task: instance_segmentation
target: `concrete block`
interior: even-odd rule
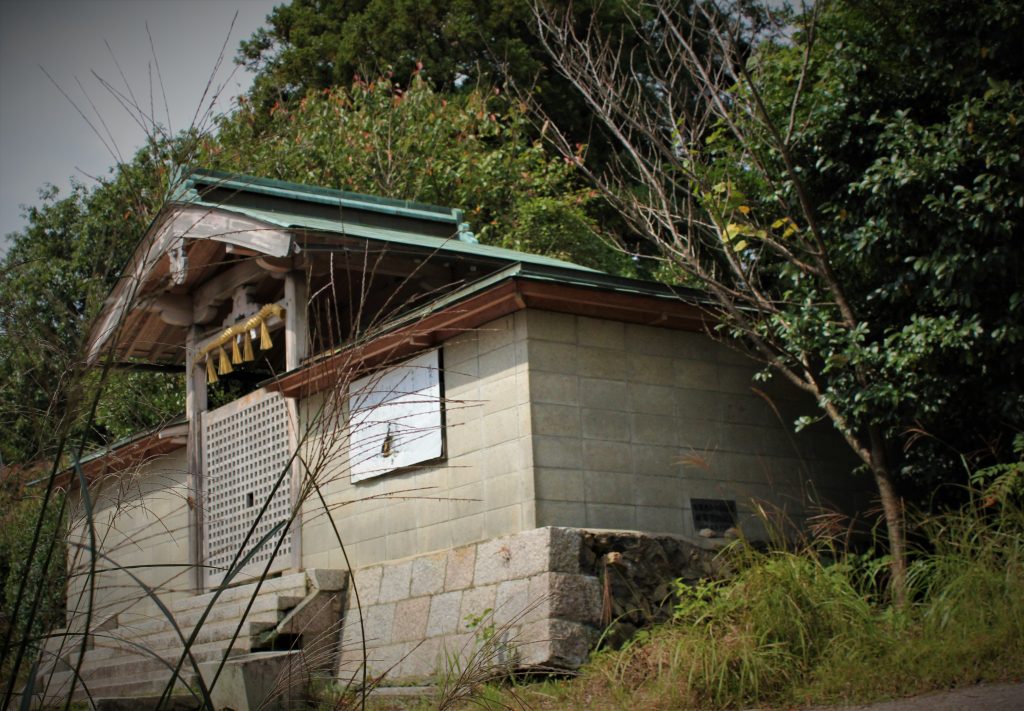
[[[484,539],[484,532],[486,513],[479,513],[473,515],[458,519],[457,524],[454,520],[450,528],[452,541],[450,545],[457,546],[464,546]]]
[[[411,583],[410,595],[417,596],[439,593],[443,591],[444,587],[447,553],[443,552],[417,558],[412,562]]]
[[[582,540],[581,533],[577,528],[547,527],[549,539],[548,549],[550,557],[547,569],[553,572],[572,573],[580,573],[580,559]]]
[[[385,539],[387,559],[392,560],[408,557],[420,552],[420,531],[414,528],[389,534]],[[382,596],[385,590],[382,580]]]
[[[507,441],[516,439],[519,435],[517,408],[509,408],[484,416],[482,422],[484,447],[492,447]]]
[[[579,403],[579,382],[577,376],[568,374],[537,372],[531,371],[529,377],[529,392],[534,403],[551,403],[569,405],[575,405]]]
[[[480,398],[482,402],[482,410],[485,415],[515,406],[518,401],[518,384],[514,373],[506,376],[489,379],[482,383],[480,389]]]
[[[638,413],[653,414],[663,416],[671,416],[675,414],[676,404],[676,394],[677,390],[673,387],[636,383],[630,387],[628,400],[630,411]]]
[[[467,332],[445,341],[443,347],[443,353],[446,376],[448,369],[463,370],[457,366],[467,362],[475,362],[478,356],[478,336],[476,332]]]
[[[672,358],[648,355],[635,352],[629,352],[626,357],[625,370],[630,383],[644,383],[656,385],[673,385],[675,381],[674,363]]]
[[[644,505],[636,507],[637,528],[642,531],[656,533],[669,533],[681,536],[687,532],[684,523],[683,508],[675,508],[648,506]]]
[[[718,367],[716,363],[707,361],[674,359],[673,368],[674,375],[673,384],[678,388],[716,392],[719,390],[719,378]]]
[[[624,350],[626,341],[625,336],[625,324],[620,322],[584,317],[577,317],[577,333],[578,343],[582,346],[592,346],[610,349]]]
[[[492,478],[510,474],[520,471],[523,467],[522,458],[522,451],[525,447],[522,438],[503,442],[480,453],[483,479],[489,483]]]
[[[479,352],[486,353],[511,344],[514,340],[514,331],[513,320],[511,316],[506,316],[479,327],[476,331],[478,336]]]
[[[446,557],[446,566],[444,582],[444,588],[447,591],[459,590],[472,586],[475,567],[476,551],[477,546],[464,546],[447,551]]]
[[[300,701],[306,689],[289,686],[288,679],[294,679],[304,686],[308,677],[305,669],[301,652],[297,651],[282,652],[264,652],[234,657],[225,662],[216,683],[210,693],[215,710],[254,711],[261,709],[272,711],[284,711]],[[220,660],[200,663],[200,672],[206,684],[211,684],[220,666]]]
[[[408,657],[417,644],[413,642],[403,642],[375,647],[368,651],[367,667],[369,672],[374,675],[386,674],[390,670],[393,674]]]
[[[552,667],[567,669],[574,669],[585,663],[590,646],[596,637],[596,631],[582,624],[560,620],[547,619],[525,624],[521,627],[516,640],[516,647],[522,663],[527,666]]]
[[[463,592],[460,613],[460,624],[462,631],[466,629],[467,618],[478,617],[493,613],[496,602],[497,585],[486,585],[468,589]]]
[[[532,437],[534,465],[538,467],[545,467],[571,469],[578,469],[582,458],[582,441],[577,438],[555,437],[535,435]]]
[[[586,507],[587,515],[587,527],[626,530],[637,530],[635,506],[628,505],[608,504],[596,503],[592,504],[588,503]]]
[[[536,503],[535,521],[538,526],[587,527],[586,505],[582,502],[554,501],[547,501],[539,499]]]
[[[552,436],[579,437],[581,430],[579,407],[572,406],[538,403],[534,403],[532,410],[532,432],[538,435]]]
[[[534,310],[527,310],[527,332],[530,339],[571,343],[576,343],[576,317],[568,314]]]
[[[631,428],[630,415],[624,412],[608,410],[600,410],[587,408],[582,411],[582,433],[584,438],[605,441],[613,441],[628,442],[631,437]]]
[[[517,360],[517,350],[515,344],[511,343],[486,353],[481,353],[479,361],[480,378],[506,377],[514,373]]]
[[[682,507],[685,502],[681,482],[679,478],[671,476],[653,476],[637,475],[634,480],[634,495],[631,502],[643,506]]]
[[[453,522],[447,520],[446,522],[425,527],[418,532],[420,540],[421,549],[441,551],[451,548],[453,544],[452,535]],[[415,584],[415,572],[412,579]]]
[[[479,514],[485,509],[484,498],[484,481],[477,481],[471,484],[450,489],[450,510],[454,519],[461,521],[463,519],[474,514]]]
[[[537,498],[552,501],[584,501],[584,495],[583,472],[578,470],[538,468],[534,470],[535,482],[535,494]]]
[[[383,570],[381,566],[374,566],[366,568],[361,568],[354,571],[353,576],[354,585],[358,588],[358,592],[363,605],[371,605],[375,604],[379,601],[380,585]]]
[[[627,442],[609,442],[598,440],[589,439],[582,442],[582,460],[581,465],[583,469],[628,473],[633,471],[633,447]]]
[[[442,638],[434,638],[424,640],[409,650],[395,671],[395,677],[404,680],[434,679],[438,673],[439,665],[443,660],[442,647]]]
[[[576,372],[583,378],[594,378],[611,380],[622,379],[624,375],[624,351],[615,350],[580,347],[578,352]]]
[[[380,597],[380,602],[392,602],[409,597],[411,580],[412,565],[411,560],[399,563],[391,564],[384,566],[381,580]]]
[[[602,588],[597,578],[590,575],[572,574],[549,572],[530,578],[528,594],[531,603],[537,605],[535,618],[557,618],[596,626],[600,622],[602,605]]]
[[[527,343],[527,354],[530,372],[539,371],[577,375],[577,348],[574,344],[564,343],[559,343],[530,339]]]
[[[518,472],[494,477],[489,477],[484,480],[485,502],[486,508],[492,511],[519,502],[523,498],[522,489],[522,477]]]
[[[586,471],[584,477],[585,501],[589,503],[602,503],[633,504],[637,484],[635,475],[624,473]]]
[[[431,598],[427,596],[423,596],[400,601],[396,603],[391,639],[396,642],[421,640],[425,637],[429,614]]]
[[[509,506],[489,510],[484,517],[484,537],[490,537],[501,536],[516,532],[522,529],[522,508],[519,503]]]
[[[499,626],[505,625],[526,615],[535,601],[529,597],[530,581],[526,579],[517,579],[502,582],[498,584],[494,607],[493,622]]]
[[[430,607],[426,633],[426,637],[435,637],[456,632],[460,625],[460,618],[462,591],[452,591],[430,597]]]
[[[628,390],[626,382],[620,379],[594,378],[580,378],[580,403],[586,407],[602,409],[624,410],[627,406],[628,400]]]
[[[392,643],[391,635],[394,625],[394,618],[395,602],[364,607],[363,626],[366,641],[368,645],[379,646]]]
[[[509,578],[517,579],[529,577],[548,570],[550,565],[551,557],[551,530],[547,528],[535,528],[509,537],[508,544],[511,550],[511,555],[508,568]]]
[[[511,578],[511,564],[513,553],[513,540],[508,537],[501,537],[482,542],[477,547],[476,560],[472,585],[477,586],[491,584]]]
[[[679,438],[679,423],[673,418],[642,414],[631,414],[632,441],[641,444],[668,445],[676,445]]]

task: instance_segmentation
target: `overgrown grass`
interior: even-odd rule
[[[881,594],[886,559],[869,555],[841,554],[824,543],[796,551],[759,552],[740,542],[726,552],[737,574],[727,583],[708,583],[691,589],[681,587],[674,621],[644,632],[623,649],[598,653],[575,680],[540,684],[516,692],[536,708],[736,708],[869,701],[978,682],[1020,678],[1024,673],[1024,511],[1006,505],[998,513],[981,507],[925,518],[917,523],[921,542],[913,554],[910,579],[912,604],[899,611]]]

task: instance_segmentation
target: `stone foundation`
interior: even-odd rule
[[[348,593],[339,674],[343,679],[358,675],[363,657],[360,611],[365,638],[367,670],[371,676],[386,674],[389,682],[431,679],[457,656],[464,660],[487,639],[496,639],[515,666],[573,669],[582,664],[604,628],[609,604],[613,616],[628,626],[645,620],[629,618],[630,610],[651,610],[652,619],[663,612],[675,578],[696,579],[713,573],[710,553],[679,538],[636,533],[545,527],[456,548],[356,570]],[[611,570],[607,596],[604,581],[607,570]]]

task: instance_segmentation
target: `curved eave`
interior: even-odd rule
[[[105,303],[90,333],[87,352],[88,359],[93,362],[108,348],[114,359],[139,358],[152,362],[180,362],[186,327],[162,318],[161,313],[172,308],[178,310],[190,308],[188,295],[222,267],[231,252],[275,258],[287,257],[292,251],[292,236],[289,231],[230,209],[202,205],[171,203],[160,213],[139,245]],[[185,250],[185,274],[173,273],[171,252]]]

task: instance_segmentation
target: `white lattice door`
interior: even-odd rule
[[[277,534],[263,541],[275,525],[289,518],[292,501],[292,468],[289,462],[293,439],[290,435],[288,403],[280,393],[259,390],[218,409],[203,414],[205,490],[205,546],[208,587],[220,584],[235,560],[241,560],[255,548],[260,547],[232,583],[262,574],[273,555],[270,573],[292,566],[292,533],[286,535],[275,555],[274,550],[282,534]],[[258,524],[247,542],[246,537],[257,518]]]

